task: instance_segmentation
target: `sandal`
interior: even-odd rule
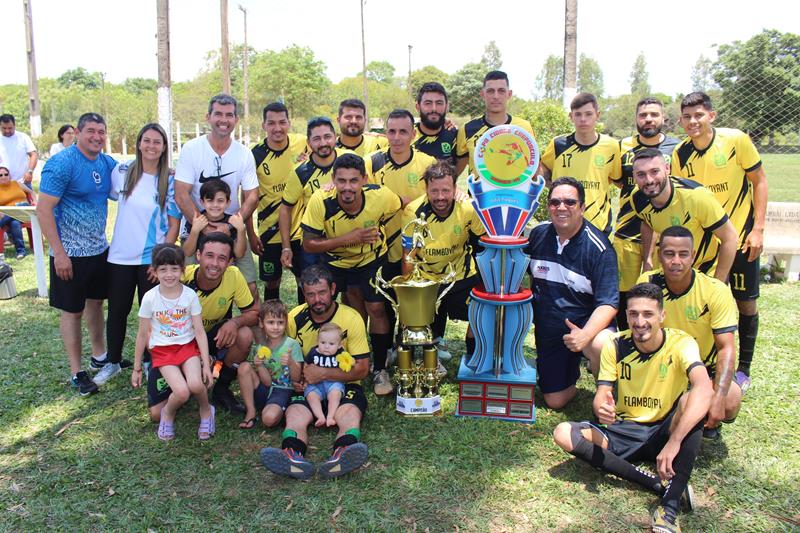
[[[239,424],[239,429],[244,430],[248,430],[253,429],[256,423],[257,419],[256,417],[253,417],[246,420],[245,420]]]
[[[215,432],[215,410],[214,406],[210,406],[211,412],[211,416],[208,418],[201,418],[200,423],[198,430],[198,439],[202,441],[211,439]]]
[[[163,412],[165,411],[162,407],[160,414],[159,428],[158,426],[157,434],[158,438],[163,441],[169,441],[173,440],[175,436],[175,432],[174,421],[170,422],[165,421]]]

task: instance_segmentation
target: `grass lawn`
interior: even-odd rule
[[[800,202],[800,154],[762,154],[762,159],[765,171],[768,179],[769,193],[769,199],[773,201],[792,202]]]
[[[20,296],[0,303],[0,384],[0,489],[0,531],[70,530],[75,531],[252,531],[641,531],[647,528],[655,498],[622,481],[602,475],[559,450],[551,441],[552,428],[561,421],[590,418],[593,381],[584,374],[577,399],[563,412],[539,409],[536,425],[454,418],[457,385],[450,379],[442,387],[444,415],[431,419],[404,419],[395,414],[392,399],[369,396],[370,407],[363,427],[371,458],[362,471],[332,482],[279,479],[259,466],[259,448],[280,445],[280,429],[239,431],[239,418],[221,413],[215,438],[203,444],[196,440],[197,414],[193,405],[179,414],[175,442],[159,442],[146,414],[146,393],[129,387],[130,372],[124,372],[92,397],[81,398],[67,385],[68,369],[59,334],[57,313],[36,297],[33,261],[31,256],[20,262],[11,259]],[[692,479],[700,507],[681,521],[686,531],[796,531],[800,526],[800,449],[795,429],[800,413],[800,341],[795,334],[800,314],[800,284],[762,286],[761,327],[753,384],[737,423],[724,427],[723,441],[705,444]],[[334,432],[311,430],[310,460],[320,461],[329,455]],[[452,353],[463,354],[464,324],[451,324],[448,334]],[[125,352],[130,359],[136,331],[132,312]],[[284,279],[283,296],[293,301],[294,282]],[[454,375],[458,357],[446,364]]]

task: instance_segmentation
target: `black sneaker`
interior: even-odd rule
[[[98,386],[89,376],[86,371],[79,371],[71,380],[72,385],[77,388],[81,396],[87,396],[98,392]]]
[[[129,368],[133,366],[133,364],[130,360],[122,359],[119,364],[120,366],[120,368],[125,369]]]
[[[232,413],[245,413],[246,411],[244,405],[237,401],[232,391],[228,387],[218,384],[212,389],[211,402],[217,407]]]
[[[341,476],[360,468],[367,461],[368,455],[368,449],[366,444],[360,442],[350,445],[338,447],[329,458],[318,466],[318,475],[324,479],[329,479]]]
[[[721,436],[721,425],[713,428],[703,428],[703,435],[702,433],[703,438],[711,440],[718,440]]]
[[[92,372],[97,372],[110,362],[109,358],[107,357],[101,361],[96,360],[92,355],[90,361],[89,370]]]

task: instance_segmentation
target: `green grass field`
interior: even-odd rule
[[[800,202],[800,154],[762,154],[764,168],[768,178],[769,192],[769,199],[773,201],[794,202]]]
[[[217,435],[206,444],[196,441],[197,415],[193,405],[182,411],[177,420],[178,439],[166,444],[157,439],[146,414],[146,393],[129,387],[130,372],[124,372],[95,395],[82,399],[67,385],[68,366],[59,335],[57,313],[36,296],[33,257],[22,260],[7,259],[15,270],[18,298],[0,302],[0,487],[0,531],[245,531],[270,529],[288,531],[646,531],[656,499],[619,480],[604,476],[559,450],[551,441],[552,430],[560,421],[590,419],[593,382],[586,374],[580,379],[578,398],[564,411],[539,410],[536,425],[454,418],[457,385],[450,377],[442,386],[444,415],[430,419],[403,419],[394,413],[393,400],[368,394],[370,405],[363,428],[371,459],[362,471],[332,482],[287,480],[274,477],[260,466],[257,453],[261,447],[280,445],[280,429],[239,431],[237,417],[219,414]],[[725,426],[721,442],[705,443],[691,481],[698,495],[699,509],[680,518],[685,531],[797,531],[800,527],[800,446],[794,429],[800,416],[800,340],[795,332],[800,311],[800,284],[762,285],[760,337],[753,369],[754,382],[736,423]],[[800,200],[800,177],[794,163],[800,156],[764,156],[773,199]],[[314,462],[327,458],[335,433],[312,429],[309,456]],[[452,353],[463,354],[464,323],[454,323],[447,330]],[[135,333],[135,310],[129,323],[126,357],[131,358]],[[287,302],[294,302],[294,281],[285,277],[281,293]],[[457,369],[458,357],[447,363],[451,377]]]

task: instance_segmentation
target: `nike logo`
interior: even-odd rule
[[[200,175],[199,180],[200,183],[204,183],[210,180],[217,179],[221,179],[236,172],[232,172],[234,171],[214,176],[207,176],[209,177],[204,176],[204,174],[202,170]]]

